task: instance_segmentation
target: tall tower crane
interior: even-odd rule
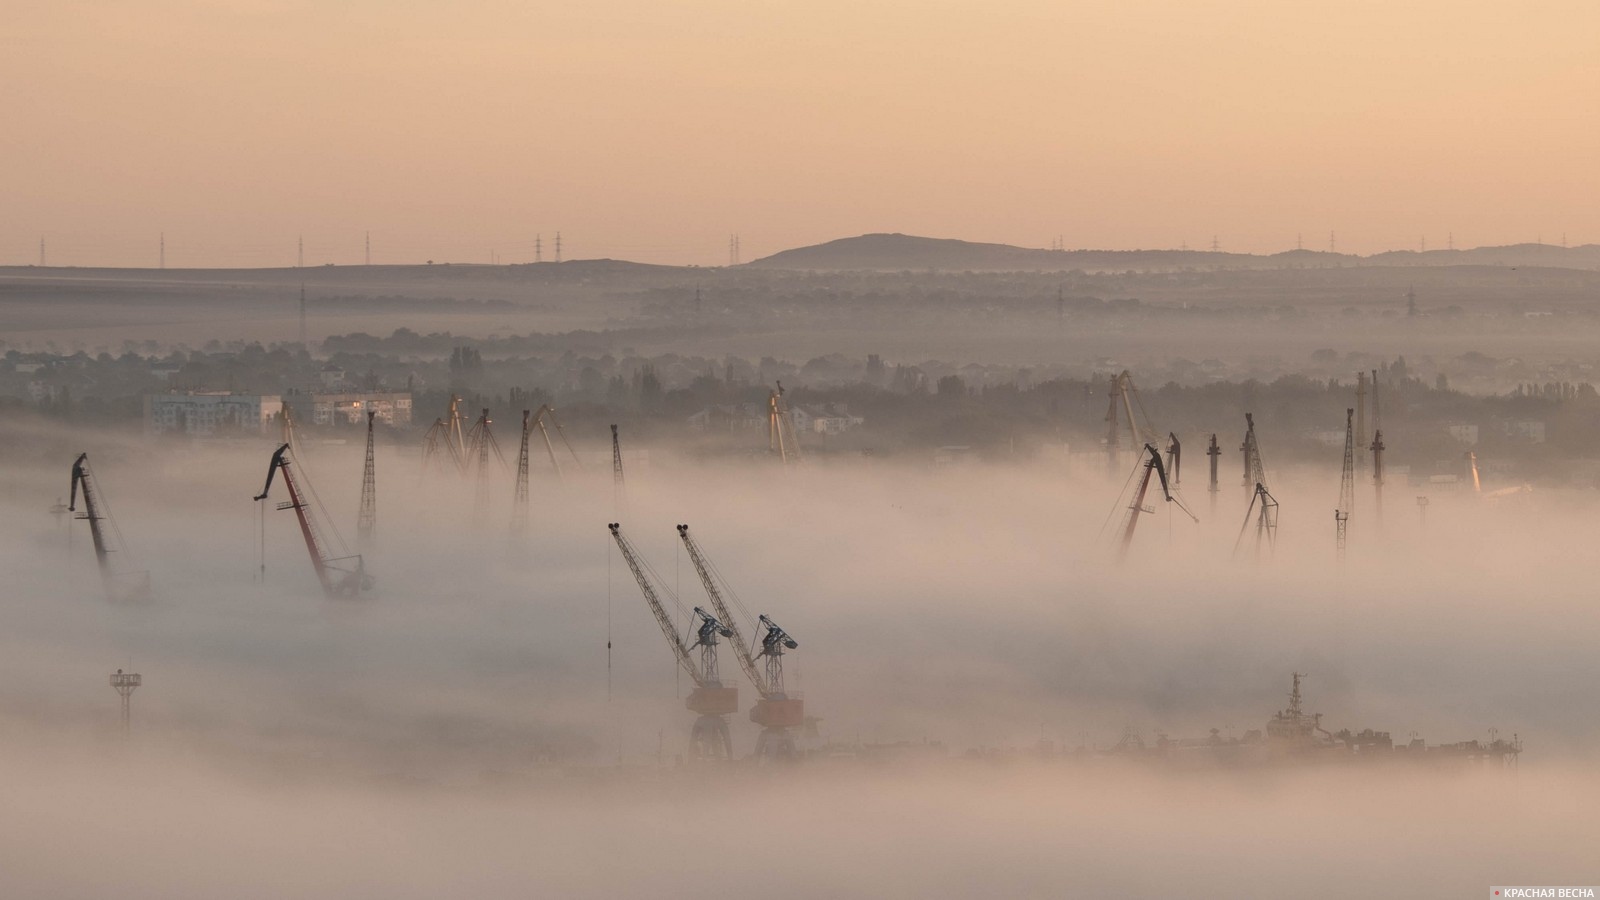
[[[1347,409],[1347,422],[1339,503],[1335,510],[1336,526],[1336,551],[1339,559],[1345,559],[1347,540],[1347,526],[1354,502],[1354,457],[1355,437],[1353,417],[1355,413],[1355,409]]]
[[[756,746],[756,757],[766,759],[793,758],[797,753],[792,729],[804,725],[803,698],[788,693],[784,687],[782,657],[786,650],[796,649],[798,645],[785,631],[765,615],[759,617],[758,624],[766,630],[757,654],[753,645],[746,642],[739,627],[739,616],[730,607],[726,597],[730,597],[746,622],[750,621],[749,611],[712,565],[691,535],[688,524],[678,524],[677,529],[706,593],[722,623],[728,627],[741,669],[760,697],[749,713],[751,721],[762,727]],[[754,658],[758,655],[765,661],[765,673],[758,666]]]
[[[88,522],[104,589],[110,601],[130,601],[149,599],[150,582],[148,571],[119,568],[120,564],[113,561],[114,554],[121,559],[128,559],[127,544],[102,497],[85,453],[81,453],[71,468],[70,501],[65,511],[75,513],[81,489],[84,510],[75,517]]]
[[[1374,438],[1370,448],[1373,455],[1373,482],[1375,490],[1375,515],[1381,526],[1383,490],[1384,483],[1383,476],[1383,453],[1386,447],[1383,442],[1381,429],[1374,431]]]
[[[1175,433],[1169,432],[1168,438],[1166,470],[1172,487],[1177,488],[1181,483],[1181,445]]]
[[[531,429],[530,410],[523,409],[522,414],[522,422],[513,508],[512,527],[519,532],[526,529],[528,522],[529,504],[530,435]]]
[[[1364,452],[1366,448],[1366,399],[1368,392],[1366,371],[1360,371],[1358,375],[1355,412],[1354,437],[1352,444],[1354,462],[1356,467],[1355,471],[1364,471],[1365,467]]]
[[[1279,504],[1263,483],[1257,482],[1253,495],[1234,547],[1234,554],[1237,555],[1244,536],[1253,519],[1256,525],[1255,538],[1255,551],[1258,561],[1264,548],[1270,553],[1275,547],[1275,542],[1278,526],[1278,516]]]
[[[1382,441],[1380,396],[1378,377],[1378,370],[1374,369],[1371,373],[1373,415],[1372,419],[1374,431],[1372,443],[1369,448],[1373,459],[1373,482],[1375,490],[1375,519],[1381,528],[1383,481],[1383,453],[1386,448]]]
[[[505,461],[492,430],[492,420],[488,408],[482,408],[480,417],[476,420],[468,434],[468,458],[474,461],[477,479],[477,488],[475,505],[480,515],[487,510],[490,500],[490,460],[491,450],[503,474],[505,467]]]
[[[357,530],[358,542],[370,544],[375,528],[376,516],[375,485],[374,424],[376,412],[369,409],[367,413],[367,428],[362,490],[358,517]]]
[[[1107,434],[1108,465],[1113,473],[1119,470],[1119,408],[1125,418],[1130,440],[1130,446],[1136,450],[1144,444],[1157,442],[1158,434],[1145,415],[1130,372],[1125,370],[1119,374],[1112,376],[1108,393]]]
[[[686,645],[659,597],[664,592],[681,611],[681,601],[667,589],[661,579],[647,574],[649,567],[622,532],[620,523],[610,523],[608,527],[679,665],[689,675],[695,686],[686,701],[686,707],[699,715],[690,729],[690,758],[697,760],[728,760],[732,758],[732,748],[726,716],[737,711],[737,687],[723,685],[720,680],[716,658],[717,637],[733,637],[733,629],[697,607],[694,614],[699,621],[694,645]],[[694,646],[701,649],[698,665],[690,651]]]
[[[561,467],[551,441],[547,422],[555,427],[558,436],[563,442],[573,463],[578,469],[582,470],[582,463],[566,436],[562,427],[555,415],[555,409],[545,403],[534,413],[531,424],[539,429],[550,462],[558,478],[562,476]]]
[[[292,472],[293,453],[288,443],[279,447],[270,460],[264,490],[254,498],[258,503],[268,497],[275,476],[280,469],[290,500],[277,505],[278,510],[294,509],[316,575],[326,595],[331,598],[343,596],[356,597],[370,590],[374,581],[365,571],[362,555],[348,552],[308,481],[298,477]],[[314,502],[345,556],[333,556],[328,549],[311,507]]]
[[[1209,447],[1206,452],[1210,462],[1210,471],[1209,490],[1211,510],[1214,514],[1219,487],[1218,482],[1218,464],[1221,451],[1217,440],[1217,436],[1214,432],[1210,437]]]
[[[611,424],[614,497],[614,505],[620,508],[625,501],[625,482],[621,450],[617,424]]]
[[[1153,513],[1156,509],[1143,505],[1153,472],[1157,477],[1165,500],[1175,505],[1194,521],[1199,521],[1176,496],[1171,493],[1167,475],[1160,453],[1152,444],[1146,443],[1144,449],[1147,459],[1142,463],[1144,471],[1133,494],[1123,524],[1118,553],[1118,560],[1124,559],[1130,547],[1141,514]]]
[[[801,462],[801,447],[794,429],[794,423],[791,411],[784,399],[785,391],[780,382],[776,382],[776,387],[769,395],[769,450],[780,458],[785,466]]]
[[[1264,485],[1266,480],[1258,442],[1254,429],[1253,414],[1248,412],[1245,414],[1247,422],[1247,430],[1241,449],[1243,456],[1244,475],[1243,486],[1250,489],[1253,485]]]

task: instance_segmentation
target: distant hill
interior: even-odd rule
[[[1466,250],[1392,251],[1368,257],[1299,249],[1270,255],[1184,250],[1052,250],[895,234],[867,234],[784,251],[746,264],[747,268],[828,271],[1098,271],[1210,269],[1272,269],[1347,266],[1450,266],[1454,265],[1531,266],[1592,269],[1600,268],[1600,244],[1566,248],[1537,243]]]

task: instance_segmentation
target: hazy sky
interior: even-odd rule
[[[745,260],[792,246],[870,231],[893,231],[1046,246],[1060,234],[1069,247],[1203,246],[1255,251],[1327,246],[1330,229],[1348,251],[1456,244],[1600,241],[1599,3],[1581,0],[1521,4],[1472,0],[1309,4],[1262,0],[1152,0],[1131,4],[1019,0],[987,2],[513,2],[509,0],[154,0],[143,4],[13,0],[0,37],[0,263],[36,262],[42,235],[52,264],[154,264],[163,230],[169,265],[294,265],[297,235],[304,234],[307,264],[360,262],[364,231],[372,232],[374,262],[531,260],[533,237],[563,231],[566,256],[723,264],[730,232],[740,232]]]

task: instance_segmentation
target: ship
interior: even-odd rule
[[[1430,745],[1417,736],[1397,745],[1389,732],[1371,729],[1330,731],[1322,726],[1322,714],[1305,712],[1301,688],[1303,673],[1294,672],[1288,707],[1274,713],[1262,729],[1251,729],[1241,737],[1225,737],[1215,727],[1203,738],[1173,739],[1159,733],[1154,744],[1146,744],[1135,731],[1128,730],[1108,755],[1196,768],[1220,766],[1423,763],[1456,766],[1488,766],[1515,768],[1523,747],[1518,734],[1507,740],[1492,732],[1490,739]]]

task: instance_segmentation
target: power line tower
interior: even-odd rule
[[[131,735],[131,696],[134,690],[142,685],[142,675],[135,673],[125,673],[120,669],[110,676],[110,685],[116,690],[120,697],[120,727],[125,739]]]
[[[297,240],[297,268],[304,268],[303,236],[299,236]]]
[[[528,524],[529,508],[530,437],[532,424],[529,410],[524,409],[522,413],[522,423],[519,454],[514,500],[513,519],[512,523],[513,529],[519,532],[525,530]]]
[[[535,263],[543,263],[542,242],[542,235],[536,235],[535,248]]]
[[[370,231],[365,232],[365,254],[364,259],[367,266],[371,266],[371,252]]]
[[[38,264],[41,268],[46,266],[46,250],[45,239],[41,236],[39,243],[39,262]]]
[[[374,423],[376,412],[369,410],[367,414],[367,428],[364,471],[357,530],[358,540],[365,544],[370,543],[375,529],[376,514],[375,509],[375,466],[374,443]]]
[[[740,263],[740,246],[739,237],[736,233],[729,236],[729,266],[738,266]]]
[[[159,248],[159,268],[165,269],[165,259],[164,236],[164,232],[160,233]]]
[[[625,499],[625,483],[622,457],[617,424],[611,424],[613,460],[614,498],[616,504],[620,509]]]
[[[1344,560],[1346,554],[1347,532],[1347,525],[1354,501],[1354,409],[1347,409],[1347,424],[1342,475],[1339,501],[1336,510],[1336,547],[1338,559]]]
[[[559,230],[555,236],[554,261],[559,264],[562,260],[562,236]]]

